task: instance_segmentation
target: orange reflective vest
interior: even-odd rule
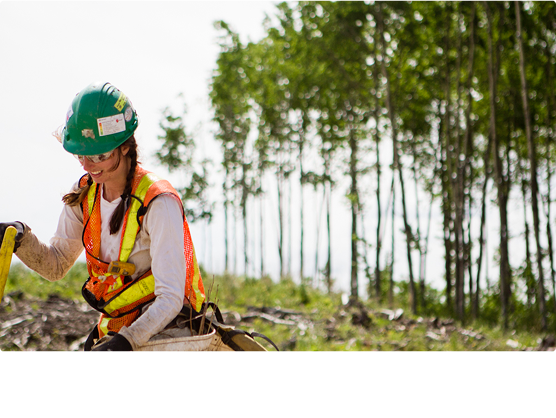
[[[107,275],[109,263],[115,260],[105,261],[100,259],[101,228],[100,195],[101,191],[97,184],[93,182],[86,197],[82,202],[84,231],[82,239],[85,248],[89,278],[83,286],[82,293],[86,301],[95,309],[102,313],[98,325],[99,339],[110,331],[118,332],[123,326],[128,326],[139,316],[141,308],[154,300],[155,279],[150,269],[134,279],[129,276]],[[119,255],[119,262],[127,262],[132,250],[144,217],[151,202],[157,197],[164,194],[172,194],[182,202],[178,194],[168,181],[161,179],[154,174],[137,166],[132,185],[131,200],[123,221]],[[184,251],[186,270],[184,304],[189,303],[198,313],[205,298],[203,285],[185,213],[183,217]],[[80,188],[86,184],[87,177],[83,176],[80,181]]]

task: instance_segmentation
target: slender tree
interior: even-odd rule
[[[386,45],[384,34],[384,21],[382,11],[382,2],[377,9],[377,17],[378,28],[380,35],[382,50],[381,70],[383,76],[386,81],[386,100],[388,113],[392,135],[394,162],[394,166],[398,173],[400,183],[402,204],[403,213],[404,229],[406,236],[406,246],[408,263],[410,287],[410,301],[413,313],[417,313],[416,294],[411,253],[411,245],[413,241],[413,235],[408,220],[404,186],[403,171],[399,156],[399,147],[397,137],[397,132],[396,117],[394,112],[390,88],[389,74],[385,63]]]
[[[520,2],[514,1],[515,6],[517,27],[516,35],[519,47],[521,84],[521,94],[523,102],[523,112],[525,120],[525,130],[528,148],[528,154],[530,165],[530,182],[534,232],[536,244],[537,260],[538,288],[539,307],[541,316],[541,326],[543,330],[547,330],[547,319],[544,280],[544,271],[542,263],[543,251],[541,244],[539,211],[538,204],[537,154],[531,126],[528,96],[528,90],[525,66],[525,56],[523,43],[520,6]]]

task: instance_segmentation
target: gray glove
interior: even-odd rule
[[[19,247],[22,240],[25,228],[22,222],[16,221],[18,222],[14,222],[0,223],[0,243],[3,241],[6,229],[10,226],[12,226],[16,228],[17,232],[15,239],[14,253]]]

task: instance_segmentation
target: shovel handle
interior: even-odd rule
[[[2,243],[0,249],[0,303],[3,298],[4,290],[6,284],[11,262],[11,260],[15,244],[15,238],[17,234],[17,229],[11,226],[6,229]]]

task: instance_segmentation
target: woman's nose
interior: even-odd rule
[[[94,166],[94,165],[87,157],[83,157],[81,163],[85,171],[91,171],[91,170]]]

